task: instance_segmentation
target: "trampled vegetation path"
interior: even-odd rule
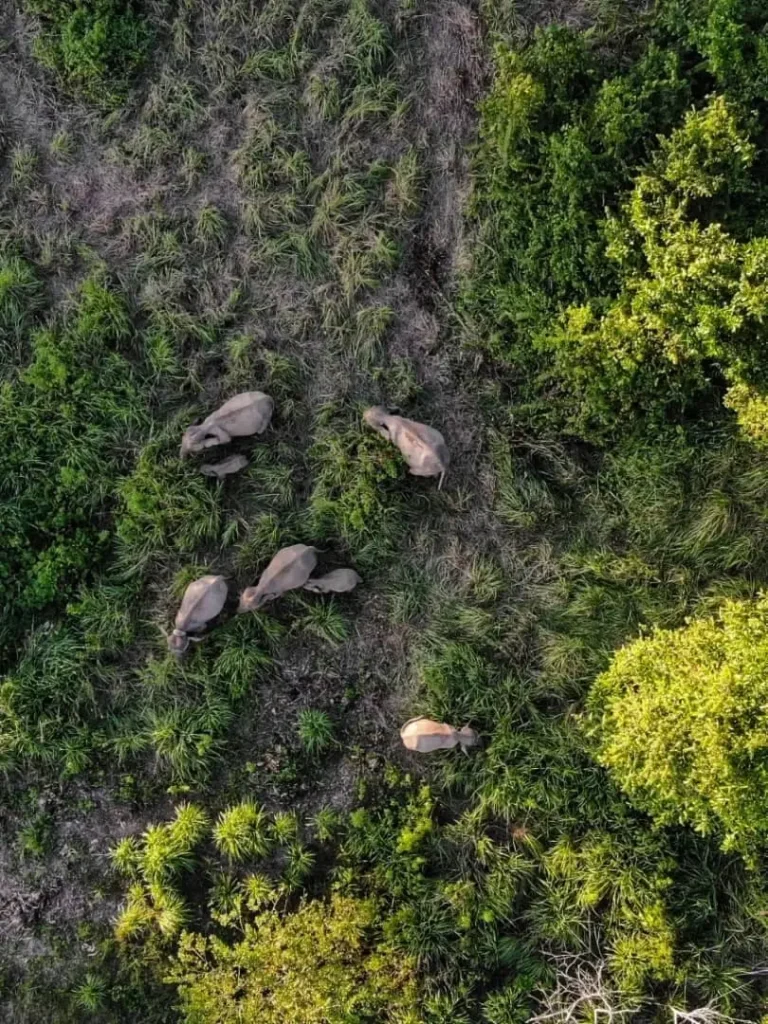
[[[0,804],[0,984],[4,1019],[365,1024],[511,1024],[543,1020],[756,1021],[766,1014],[766,708],[768,497],[766,365],[768,17],[746,0],[661,0],[652,8],[604,0],[574,5],[353,0],[21,0],[0,10],[0,757],[4,774]],[[221,481],[198,471],[207,456],[178,457],[182,432],[235,394],[258,389],[275,399],[270,429],[227,446],[249,465]],[[325,570],[353,566],[363,581],[346,594],[292,592],[238,617],[235,595],[255,582],[278,548],[313,544]],[[373,404],[439,428],[452,454],[444,485],[410,476],[398,452],[362,422]],[[217,626],[179,661],[165,639],[188,583],[206,574],[228,578],[231,597]],[[402,748],[399,726],[419,714],[460,727],[473,748],[420,756]]]

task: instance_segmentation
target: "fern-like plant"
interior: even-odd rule
[[[333,724],[326,712],[316,709],[304,709],[299,713],[298,724],[298,732],[300,741],[305,750],[310,754],[317,754],[329,748],[333,742]]]
[[[220,813],[213,831],[214,842],[219,850],[234,862],[240,862],[252,857],[259,857],[267,854],[272,844],[268,817],[265,811],[253,803],[247,801],[232,806]]]

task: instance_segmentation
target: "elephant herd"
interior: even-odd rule
[[[352,568],[338,568],[324,574],[312,576],[317,564],[317,549],[302,543],[279,549],[262,573],[256,585],[245,588],[240,595],[238,613],[254,612],[291,590],[300,589],[319,594],[350,592],[362,581]],[[191,425],[183,434],[180,454],[184,458],[227,444],[234,439],[264,433],[271,422],[274,406],[272,398],[258,390],[235,395],[198,424]],[[384,407],[371,407],[363,415],[364,422],[397,447],[413,476],[438,476],[440,487],[449,466],[449,453],[443,436],[435,428],[389,413]],[[202,633],[222,612],[229,593],[226,581],[222,575],[206,575],[190,583],[183,596],[168,642],[169,650],[181,657],[193,642],[200,642]],[[460,746],[463,751],[479,742],[478,734],[468,727],[458,728],[422,717],[409,720],[399,732],[406,749],[423,753]],[[248,459],[242,454],[231,454],[218,462],[200,465],[203,474],[220,480],[248,466]]]

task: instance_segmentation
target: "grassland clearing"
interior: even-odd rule
[[[63,5],[0,14],[8,43],[0,71],[0,446],[3,614],[0,630],[0,755],[4,769],[0,876],[11,923],[2,951],[2,989],[9,1020],[226,1020],[247,997],[253,1019],[313,1020],[323,999],[327,1021],[512,1024],[602,1013],[665,1022],[684,1010],[757,1021],[767,1011],[760,973],[766,954],[764,877],[717,840],[670,821],[656,828],[599,764],[582,721],[587,694],[618,648],[652,625],[674,630],[730,599],[751,600],[766,582],[766,459],[722,401],[729,372],[759,395],[765,18],[736,0],[708,0],[701,18],[666,0],[652,14],[624,4],[534,5],[295,0],[105,4],[134,41],[113,71],[76,67],[87,32]],[[178,455],[183,432],[235,394],[258,389],[275,399],[271,428],[226,447],[249,465],[219,481]],[[294,590],[251,614],[235,616],[235,595],[255,583],[277,550],[301,543],[318,548],[324,571],[353,567],[363,579],[354,591],[328,595]],[[442,432],[452,455],[444,486],[412,477],[397,451],[361,421],[368,406],[387,405]],[[217,626],[179,662],[162,637],[189,583],[207,574],[226,577],[231,597]],[[398,728],[416,714],[478,731],[479,748],[419,759],[401,748]],[[710,333],[675,361],[610,351],[606,324],[624,310],[646,345],[677,328],[687,342],[702,318]],[[699,305],[694,316],[658,267],[656,216]],[[693,257],[708,259],[725,281],[714,301]],[[34,57],[34,33],[43,33],[45,72]],[[292,970],[270,956],[279,941]],[[760,419],[752,390],[746,425]]]

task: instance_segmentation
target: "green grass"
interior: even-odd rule
[[[329,407],[320,411],[320,427],[309,455],[316,469],[308,510],[308,518],[313,534],[322,540],[340,536],[361,566],[374,565],[391,556],[402,533],[406,511],[402,488],[397,485],[404,478],[404,466],[390,447],[363,426],[359,410],[354,410],[356,422],[342,411]]]
[[[305,709],[299,713],[297,730],[300,742],[309,755],[320,753],[332,745],[334,737],[333,723],[325,712],[317,709]]]
[[[36,310],[40,308],[43,300],[41,283],[32,266],[17,255],[9,254],[0,263],[0,342],[7,366],[20,360],[19,346],[26,332],[34,322]]]
[[[604,3],[586,5],[590,31],[555,26],[526,35],[506,4],[483,3],[479,17],[496,38],[495,79],[481,105],[471,178],[429,140],[461,142],[461,129],[440,119],[468,116],[477,44],[460,15],[361,0],[79,5],[37,1],[45,62],[94,114],[77,118],[63,99],[40,130],[9,122],[0,157],[0,513],[0,757],[8,871],[27,893],[47,871],[78,908],[64,921],[53,883],[39,912],[50,958],[24,964],[2,949],[0,982],[23,1018],[168,1021],[205,982],[194,949],[228,964],[261,926],[289,939],[309,920],[335,927],[332,899],[364,912],[363,947],[415,986],[409,1024],[515,1024],[580,1003],[585,1021],[605,1008],[655,1021],[710,1005],[733,1019],[760,1019],[766,1009],[755,967],[766,960],[764,875],[682,825],[654,828],[597,763],[582,714],[593,683],[620,647],[654,625],[676,631],[690,615],[714,614],[725,598],[750,599],[766,584],[766,455],[739,433],[722,395],[735,373],[750,386],[732,401],[760,441],[760,389],[766,92],[763,13],[741,0],[657,4],[652,12]],[[219,485],[177,454],[182,431],[236,392],[253,388],[273,395],[276,413],[266,434],[232,443],[249,466]],[[255,583],[277,548],[314,543],[322,569],[353,565],[365,580],[354,594],[324,598],[297,591],[256,614],[235,616],[237,591]],[[396,449],[362,424],[365,406],[383,403],[444,430],[454,459],[444,490],[410,476]],[[186,584],[207,572],[225,574],[232,596],[219,621],[179,663],[165,643]],[[479,732],[478,747],[419,756],[400,749],[398,726],[419,713]],[[213,1021],[236,1006],[223,969],[196,1020]],[[463,250],[431,253],[458,230],[453,173],[467,220]],[[712,258],[730,252],[724,301],[710,301]],[[699,242],[694,225],[721,223],[728,240],[716,253]],[[428,64],[457,31],[462,69]],[[387,1021],[387,1007],[374,992],[355,1019]],[[696,294],[681,287],[704,259]],[[656,357],[680,342],[681,365]],[[267,949],[284,978],[283,946]],[[427,284],[439,262],[439,302]],[[675,250],[675,270],[653,263]],[[237,965],[245,987],[254,965]]]

